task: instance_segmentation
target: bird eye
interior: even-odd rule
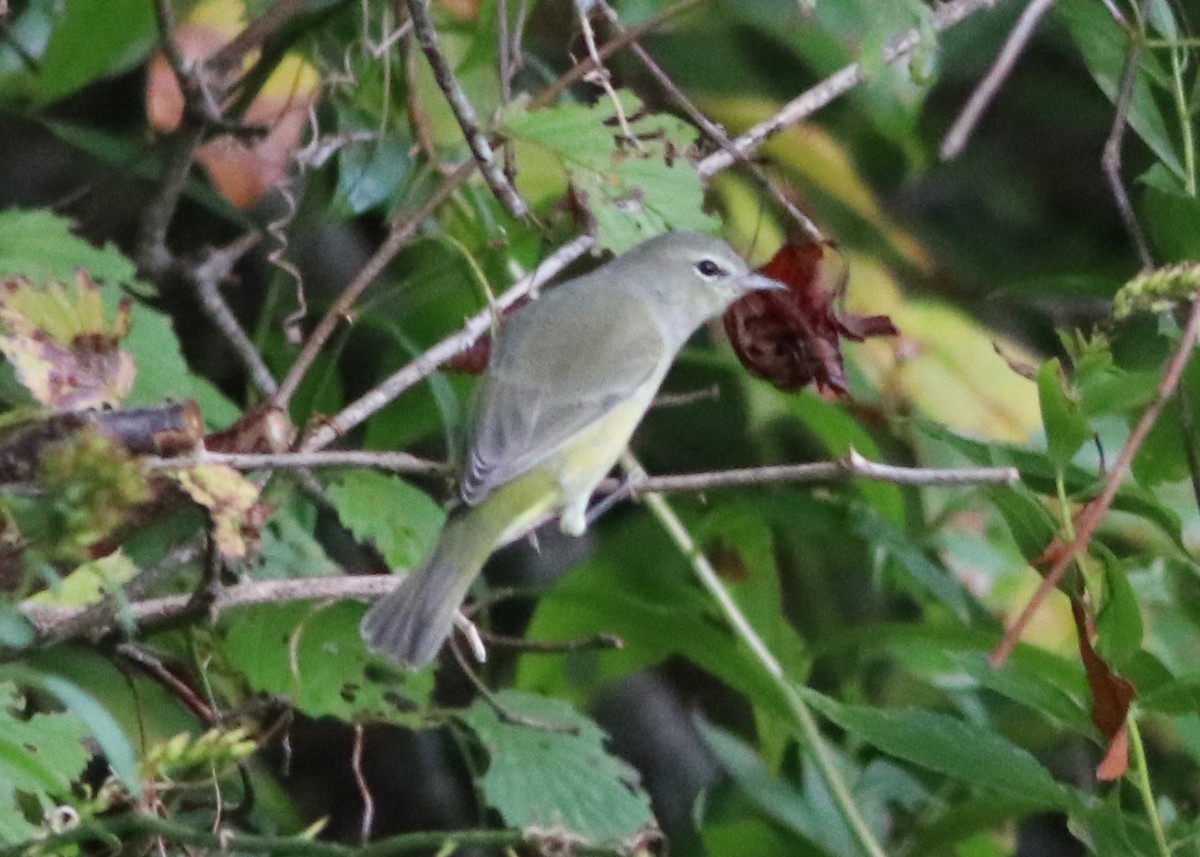
[[[711,259],[705,258],[696,264],[696,269],[704,278],[712,278],[726,273],[716,262]]]

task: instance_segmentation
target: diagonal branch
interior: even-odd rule
[[[475,169],[475,162],[467,161],[445,178],[433,193],[416,212],[406,215],[399,215],[392,222],[390,231],[382,244],[329,308],[314,329],[273,397],[273,406],[285,410],[305,375],[340,322],[349,315],[354,304],[361,295],[378,277],[399,252],[415,235],[425,220],[432,216],[447,199],[465,183]]]
[[[406,0],[417,39],[430,65],[437,83],[453,112],[485,180],[493,193],[515,218],[524,219],[530,214],[528,205],[520,196],[506,175],[480,125],[477,113],[440,49],[436,32],[429,14],[429,0]]]
[[[770,137],[787,127],[797,123],[832,101],[864,82],[867,77],[860,62],[852,62],[799,95],[771,117],[759,123],[733,140],[733,148],[719,150],[698,163],[699,174],[707,178],[731,166],[738,156],[751,154]],[[992,7],[997,0],[953,0],[935,8],[932,14],[932,28],[939,33],[952,28],[980,10]],[[924,33],[915,27],[891,39],[883,49],[883,61],[889,65],[907,60],[922,42]]]
[[[1132,431],[1107,478],[1102,492],[1079,513],[1075,522],[1075,535],[1068,546],[1058,539],[1042,555],[1056,559],[1036,591],[989,658],[992,666],[1002,665],[1018,642],[1032,616],[1062,579],[1071,563],[1083,551],[1108,512],[1138,450],[1142,445],[1166,404],[1174,395],[1200,335],[1200,300],[1191,304],[1190,314],[1179,345],[1168,364],[1157,389],[1155,398],[1143,413]]]
[[[504,310],[555,276],[563,269],[582,256],[595,245],[593,236],[582,235],[565,244],[539,264],[537,268],[498,297],[494,303],[470,318],[461,330],[442,340],[345,408],[340,413],[318,425],[299,446],[302,451],[311,451],[321,449],[362,422],[433,372],[442,364],[467,348],[492,327],[495,312]]]
[[[1040,21],[1053,5],[1056,0],[1031,0],[1012,29],[994,63],[972,94],[961,112],[944,138],[938,154],[945,160],[956,157],[962,150],[978,122],[1011,72],[1016,62],[1032,37]]]

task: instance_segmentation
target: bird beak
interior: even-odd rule
[[[739,278],[739,284],[743,290],[747,292],[754,291],[786,291],[788,287],[780,281],[755,273],[749,273]]]

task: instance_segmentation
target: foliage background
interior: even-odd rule
[[[298,357],[286,333],[301,283],[308,314],[297,324],[306,335],[382,244],[405,236],[281,410],[303,438],[483,308],[498,293],[584,229],[606,249],[665,228],[715,228],[760,264],[799,229],[745,166],[720,171],[706,185],[685,157],[714,150],[633,52],[619,51],[606,62],[645,149],[614,157],[616,143],[600,120],[615,108],[595,83],[576,82],[546,103],[525,104],[587,53],[571,3],[434,2],[440,44],[485,125],[510,141],[517,186],[537,221],[515,219],[476,176],[452,186],[447,174],[471,157],[461,132],[415,40],[400,28],[408,6],[316,0],[249,4],[244,20],[270,21],[227,116],[235,122],[264,81],[258,71],[304,60],[319,82],[303,151],[284,149],[285,181],[246,209],[229,204],[258,174],[233,179],[233,194],[192,164],[200,140],[227,130],[195,95],[178,128],[150,131],[147,62],[175,21],[214,20],[227,41],[244,27],[227,3],[155,5],[145,0],[12,0],[0,9],[0,274],[7,282],[3,310],[4,530],[0,538],[0,853],[60,852],[118,840],[131,854],[162,844],[248,852],[351,854],[366,837],[390,839],[380,850],[432,850],[448,843],[609,852],[656,847],[655,824],[677,854],[1188,854],[1197,852],[1197,765],[1200,761],[1194,411],[1200,377],[1189,367],[1133,461],[1108,515],[1062,587],[1085,614],[1098,655],[1134,688],[1129,772],[1096,776],[1116,727],[1103,734],[1093,705],[1067,595],[1056,593],[1001,668],[986,662],[1010,623],[1038,586],[1039,557],[1061,527],[1098,495],[1173,355],[1187,357],[1194,343],[1171,304],[1115,321],[1111,299],[1142,263],[1100,167],[1130,46],[1150,38],[1139,58],[1122,151],[1126,183],[1155,265],[1197,260],[1193,122],[1198,89],[1188,4],[1058,0],[960,156],[942,161],[938,144],[1026,7],[973,8],[961,24],[937,34],[935,14],[916,0],[791,0],[686,3],[691,7],[652,27],[641,43],[702,112],[736,135],[850,61],[867,79],[756,153],[770,178],[839,245],[851,271],[847,307],[892,317],[903,335],[845,347],[851,396],[835,401],[812,390],[786,394],[746,375],[715,328],[702,334],[678,361],[667,390],[684,394],[716,385],[719,394],[652,411],[634,451],[651,475],[841,458],[852,448],[870,459],[924,469],[1009,464],[1021,473],[1016,485],[935,487],[855,479],[782,482],[621,504],[581,541],[551,529],[494,558],[482,595],[496,601],[481,620],[499,635],[566,641],[615,633],[621,650],[525,651],[501,642],[478,676],[497,696],[490,702],[450,657],[435,674],[402,675],[363,652],[356,630],[367,575],[413,567],[435,538],[449,486],[444,469],[401,478],[380,468],[260,469],[262,494],[230,473],[195,467],[165,488],[152,451],[72,430],[47,436],[76,407],[29,380],[66,366],[69,385],[125,411],[195,401],[208,432],[239,426],[223,450],[262,453],[281,429],[214,303],[231,308],[267,375],[280,379]],[[473,380],[434,373],[360,424],[338,442],[339,448],[404,452],[453,463]],[[778,673],[752,649],[662,525],[678,515],[771,653]],[[523,64],[507,91],[499,73],[498,16],[512,33],[529,6]],[[259,245],[242,247],[216,301],[206,265],[249,234]],[[300,578],[255,604],[221,602],[222,592]],[[668,8],[657,0],[627,0],[615,6],[625,28]],[[889,38],[912,29],[920,44],[903,63],[882,60]],[[144,616],[136,605],[179,593],[168,615]],[[1192,268],[1165,278],[1186,303]],[[568,178],[588,198],[564,202]],[[70,608],[100,603],[72,625]],[[595,15],[598,39],[617,31]]]

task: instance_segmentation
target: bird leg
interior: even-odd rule
[[[614,491],[596,502],[585,514],[585,526],[590,526],[617,504],[636,495],[641,486],[647,481],[648,475],[644,469],[638,467],[628,472]]]

